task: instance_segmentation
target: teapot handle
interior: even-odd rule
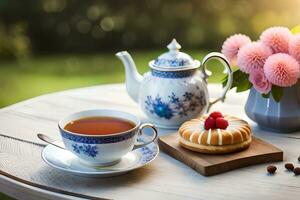
[[[202,62],[200,69],[203,75],[203,78],[206,83],[207,83],[207,79],[211,74],[211,72],[206,70],[206,65],[209,60],[214,59],[220,61],[225,68],[225,71],[228,75],[228,80],[226,84],[220,97],[214,100],[209,102],[209,105],[207,111],[208,112],[212,105],[216,103],[221,100],[223,102],[225,98],[226,94],[231,87],[233,79],[233,75],[232,70],[230,66],[229,62],[224,55],[218,52],[211,52],[205,56]]]

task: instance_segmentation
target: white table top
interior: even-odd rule
[[[300,198],[300,178],[284,170],[284,163],[277,163],[278,171],[275,176],[268,176],[266,172],[266,164],[247,167],[211,177],[204,177],[185,165],[162,152],[154,162],[149,165],[125,175],[119,177],[100,179],[79,177],[65,174],[50,167],[43,163],[40,157],[40,153],[43,143],[36,138],[36,132],[42,132],[59,139],[57,128],[57,121],[70,113],[86,109],[104,108],[117,109],[130,112],[140,117],[143,121],[147,121],[145,116],[134,102],[130,99],[125,90],[125,86],[121,84],[114,84],[70,90],[42,96],[7,107],[0,110],[0,191],[17,198],[38,199],[73,199],[80,194],[85,196],[79,196],[83,198],[95,197],[111,199],[215,199],[294,199]],[[245,116],[244,107],[248,92],[237,94],[233,91],[230,91],[225,102],[216,104],[211,110],[219,110],[225,113],[238,116],[249,121],[252,126],[255,135],[280,148],[284,151],[284,161],[288,161],[300,166],[296,159],[300,154],[300,133],[282,134],[265,132],[261,130]],[[210,95],[214,98],[218,96],[221,89],[220,85],[209,84]],[[159,130],[159,135],[165,135],[174,132],[174,130]],[[63,190],[65,195],[61,194]]]

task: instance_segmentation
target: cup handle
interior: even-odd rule
[[[153,138],[152,136],[151,140],[148,141],[141,144],[135,144],[133,148],[134,149],[140,148],[147,145],[156,140],[158,136],[158,132],[156,128],[153,124],[147,123],[145,123],[141,125],[138,130],[138,137],[142,135],[143,133],[143,129],[149,127],[147,128],[151,128],[153,132]]]
[[[206,65],[209,60],[214,59],[215,59],[221,62],[221,64],[225,67],[225,71],[228,75],[228,80],[226,84],[220,97],[214,100],[209,102],[209,107],[208,105],[207,112],[208,112],[212,105],[216,103],[221,100],[223,102],[226,96],[226,94],[231,87],[233,79],[233,75],[232,70],[230,66],[229,62],[224,55],[218,52],[214,52],[207,54],[204,58],[200,69],[202,72],[204,81],[207,83],[207,78],[209,77],[210,73],[210,72],[206,70]]]

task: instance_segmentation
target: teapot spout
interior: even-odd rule
[[[117,57],[122,61],[125,68],[125,72],[126,80],[125,80],[127,91],[129,95],[134,101],[138,103],[140,87],[143,78],[138,72],[135,64],[132,58],[128,52],[126,51],[121,51],[116,54]]]

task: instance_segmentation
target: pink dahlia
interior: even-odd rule
[[[264,67],[264,71],[267,78],[272,84],[283,87],[288,87],[294,85],[297,81],[300,75],[300,68],[299,64],[296,59],[291,56],[287,54],[281,53],[276,53],[278,54],[271,55],[266,61]]]
[[[223,44],[222,49],[221,51],[230,62],[231,65],[236,65],[236,60],[239,49],[243,46],[251,42],[250,38],[248,36],[241,34],[235,34],[227,38]]]
[[[264,73],[264,72],[263,68],[258,68],[253,70],[252,70],[249,76],[249,80],[253,85],[254,88],[259,92],[265,94],[269,93],[271,91],[272,85],[267,79]]]
[[[266,60],[272,53],[271,49],[262,43],[260,42],[252,42],[242,47],[238,53],[237,58],[237,65],[239,66],[240,70],[246,73],[250,73],[253,69],[262,68],[263,68],[264,64]]]
[[[272,49],[273,53],[288,53],[289,47],[289,41],[292,35],[289,29],[285,27],[272,27],[267,29],[261,34],[260,39],[264,44]]]
[[[290,55],[291,55],[295,58],[296,58],[297,61],[300,62],[300,35],[295,35],[291,37],[289,44],[289,51]]]

